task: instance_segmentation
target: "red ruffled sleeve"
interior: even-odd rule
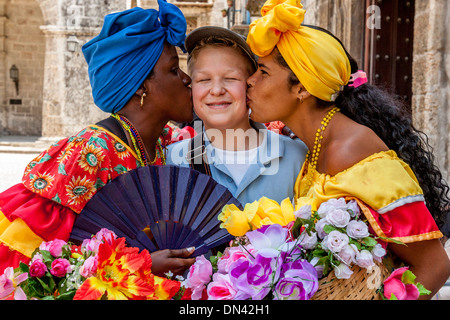
[[[388,239],[387,242],[391,239],[405,243],[404,244],[437,239],[439,239],[443,236],[434,219],[423,201],[418,201],[412,203],[401,205],[385,213],[381,214],[364,204],[360,202],[360,206],[369,222],[374,234],[380,237]]]
[[[17,267],[20,261],[28,262],[32,253],[42,242],[57,239],[68,241],[77,213],[81,212],[85,205],[100,188],[116,177],[139,166],[134,152],[122,141],[114,135],[96,126],[89,126],[81,131],[76,135],[62,140],[54,144],[31,162],[26,168],[21,184],[16,185],[0,194],[0,271],[9,266]]]

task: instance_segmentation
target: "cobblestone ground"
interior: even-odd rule
[[[38,155],[38,153],[8,153],[0,152],[0,192],[4,191],[15,184],[20,182],[25,168],[28,163]],[[450,300],[450,285],[442,289],[439,294],[437,298],[440,300]],[[450,241],[448,241],[446,245],[446,250],[450,257]]]

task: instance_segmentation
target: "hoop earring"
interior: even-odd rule
[[[143,93],[141,97],[140,106],[142,108],[143,108],[144,100],[145,96],[146,98],[146,93]]]

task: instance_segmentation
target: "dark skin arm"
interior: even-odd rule
[[[335,124],[339,133],[332,142],[324,148],[323,154],[323,159],[318,161],[323,165],[319,168],[319,172],[324,172],[332,176],[349,168],[369,156],[380,152],[389,150],[382,140],[377,137],[371,130],[365,127],[354,124],[341,117]],[[389,244],[389,250],[401,260],[405,263],[416,276],[416,281],[421,283],[428,290],[432,292],[429,296],[423,296],[419,298],[424,300],[430,299],[440,290],[450,276],[450,261],[446,252],[442,244],[439,240],[430,240],[405,245],[395,244]]]
[[[175,275],[181,275],[195,262],[195,258],[188,258],[194,252],[194,248],[187,248],[185,249],[181,249],[171,250],[167,249],[158,251],[151,253],[152,263],[152,273],[158,276],[164,277],[164,274],[170,271]]]
[[[389,250],[404,262],[406,266],[409,266],[411,271],[417,276],[416,281],[422,284],[428,290],[432,292],[430,295],[420,297],[420,300],[430,300],[441,289],[450,276],[450,261],[446,252],[443,246],[439,240],[429,240],[405,245],[395,244],[389,244]]]

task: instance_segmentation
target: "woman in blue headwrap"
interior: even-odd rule
[[[84,129],[77,134],[57,142],[32,161],[27,167],[21,183],[0,194],[0,275],[7,266],[17,267],[21,261],[28,263],[33,252],[42,242],[57,239],[68,240],[76,217],[96,191],[122,173],[150,164],[165,165],[160,136],[168,121],[187,122],[193,120],[190,87],[191,80],[180,68],[175,46],[183,48],[186,32],[186,21],[181,11],[175,6],[162,0],[158,0],[160,10],[136,8],[106,16],[103,27],[99,35],[82,47],[88,66],[89,76],[95,104],[102,110],[111,113],[111,117]],[[195,261],[189,257],[193,249],[158,251],[152,254],[153,264],[152,271],[156,274],[162,274],[170,269],[174,274],[181,273]]]

